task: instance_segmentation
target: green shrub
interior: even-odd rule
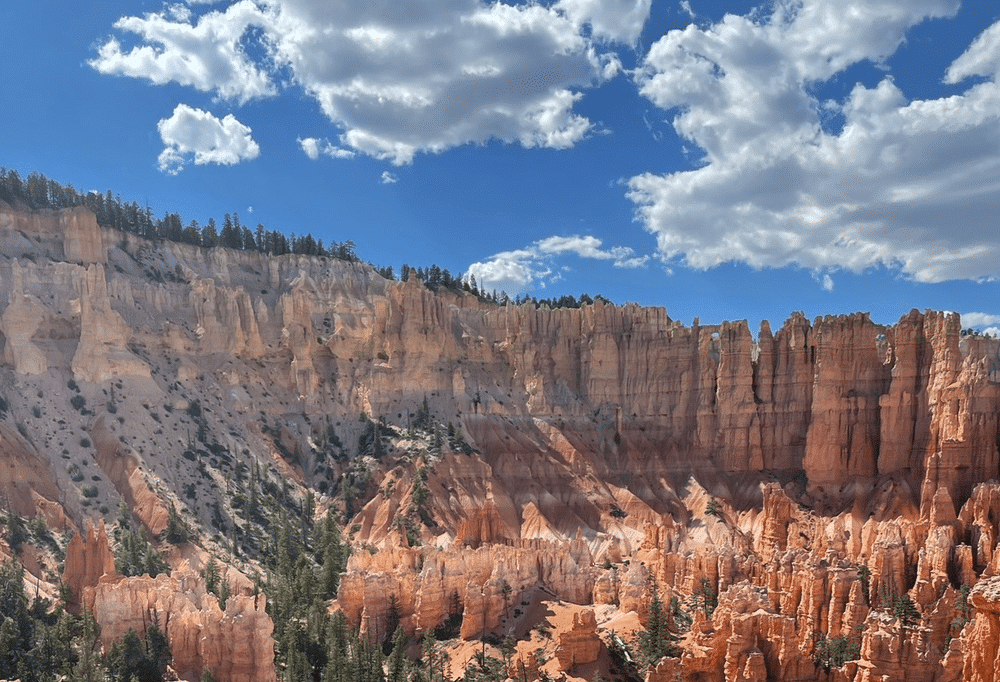
[[[84,475],[77,464],[73,463],[67,467],[67,472],[70,476],[73,482],[80,482],[84,480]]]
[[[723,510],[721,505],[717,499],[713,498],[707,503],[706,510],[706,514],[717,517],[721,519],[723,514]]]

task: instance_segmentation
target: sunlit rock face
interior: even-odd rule
[[[0,426],[0,494],[26,519],[40,512],[51,527],[85,529],[89,520],[112,522],[121,500],[151,538],[164,533],[172,506],[197,527],[243,527],[234,499],[245,498],[251,472],[300,504],[312,490],[319,511],[340,514],[354,548],[335,603],[362,632],[382,636],[393,603],[410,635],[426,633],[454,617],[459,638],[520,636],[546,617],[553,630],[546,663],[525,654],[526,669],[585,676],[608,670],[610,633],[649,622],[651,583],[692,622],[672,624],[681,655],[648,668],[648,679],[753,680],[991,679],[997,666],[986,661],[994,600],[985,585],[972,591],[971,608],[955,605],[963,588],[1000,574],[1000,452],[1000,341],[962,336],[957,315],[912,311],[893,326],[877,325],[864,314],[808,319],[795,313],[779,327],[750,330],[745,322],[685,327],[661,309],[597,302],[574,309],[487,304],[471,294],[430,290],[417,281],[389,282],[365,264],[315,257],[200,248],[101,229],[86,210],[27,212],[0,205],[0,388],[7,405]],[[174,656],[190,675],[210,666],[221,680],[270,679],[267,613],[242,594],[224,611],[206,601],[197,574],[205,558],[172,552],[173,575],[156,579],[121,579],[107,563],[107,534],[96,531],[71,547],[64,578],[92,607],[108,642],[150,608],[172,614]],[[827,671],[822,646],[849,639],[853,658]],[[902,623],[893,608],[906,595],[917,613]],[[581,607],[566,616],[558,604]]]
[[[77,608],[93,617],[99,626],[102,645],[106,651],[130,629],[142,634],[155,625],[166,635],[170,643],[172,657],[171,668],[184,679],[197,679],[203,670],[212,670],[218,679],[236,682],[273,682],[277,680],[274,663],[273,623],[266,612],[266,600],[263,596],[235,595],[229,597],[223,610],[215,595],[206,592],[204,581],[185,561],[168,575],[123,578],[116,572],[105,528],[103,524],[97,529],[88,527],[86,542],[76,535],[68,549],[63,579],[77,599]]]

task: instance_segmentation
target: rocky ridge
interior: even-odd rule
[[[364,264],[312,257],[197,248],[101,229],[87,210],[25,212],[0,205],[0,329],[3,352],[0,383],[8,407],[0,424],[5,466],[20,475],[0,478],[0,495],[22,517],[41,513],[52,528],[83,529],[89,519],[108,520],[122,499],[153,536],[164,531],[170,506],[204,532],[208,550],[220,553],[254,535],[233,499],[247,495],[249,471],[288,490],[298,505],[312,489],[322,508],[342,514],[354,547],[336,604],[363,631],[382,633],[395,594],[405,630],[416,635],[437,627],[460,604],[462,638],[501,636],[524,625],[528,605],[544,598],[647,615],[649,578],[693,620],[688,631],[678,625],[682,655],[652,667],[649,679],[883,679],[992,679],[993,669],[971,646],[1000,636],[990,582],[999,573],[1000,341],[961,336],[958,315],[912,311],[893,326],[878,325],[863,314],[815,319],[794,314],[774,333],[766,322],[755,337],[745,322],[685,327],[659,309],[596,303],[575,310],[481,304],[475,297],[385,280]],[[168,634],[192,675],[231,637],[256,644],[242,660],[263,660],[267,615],[242,601],[216,614],[198,594],[197,579],[179,553],[170,579],[123,579],[67,557],[67,576],[85,575],[104,634],[128,610],[139,623],[151,607],[217,635],[199,645],[179,628]],[[859,652],[845,667],[816,665],[817,642],[849,639]],[[590,650],[589,616],[578,616],[560,637],[563,652]],[[904,624],[892,608],[906,594],[918,614]],[[571,676],[580,658],[553,650],[553,657]],[[430,420],[452,436],[413,426],[425,406]],[[968,612],[956,607],[962,586],[976,585]],[[252,636],[233,628],[252,614]],[[235,668],[219,679],[251,679]],[[599,624],[606,656],[610,630]]]

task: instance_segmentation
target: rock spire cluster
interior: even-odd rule
[[[0,424],[0,498],[24,519],[40,513],[50,528],[84,530],[69,545],[63,579],[100,625],[104,645],[155,616],[166,627],[178,673],[191,677],[210,667],[223,680],[275,680],[271,621],[262,600],[237,592],[222,610],[198,574],[205,558],[174,550],[170,575],[124,578],[115,571],[105,526],[122,500],[150,538],[162,537],[177,514],[204,532],[214,553],[255,532],[249,499],[272,488],[303,509],[309,492],[318,515],[336,513],[354,550],[331,605],[364,633],[382,636],[392,617],[414,638],[455,619],[461,640],[516,638],[522,670],[583,677],[608,670],[618,641],[648,622],[650,580],[671,612],[671,635],[679,652],[640,671],[649,680],[994,680],[1000,596],[1000,340],[962,335],[957,314],[913,311],[889,326],[861,314],[808,319],[796,312],[779,327],[751,330],[745,321],[684,326],[661,309],[599,302],[573,309],[487,304],[472,296],[384,279],[365,264],[326,258],[201,248],[102,229],[85,209],[25,212],[0,204],[0,378],[5,406]],[[551,639],[530,628],[549,623]]]

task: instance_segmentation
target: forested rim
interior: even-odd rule
[[[18,171],[0,167],[0,199],[13,206],[24,205],[31,209],[61,209],[82,206],[93,211],[100,226],[138,235],[149,240],[166,240],[203,247],[221,246],[232,249],[256,251],[276,256],[295,254],[332,258],[349,262],[360,262],[353,240],[333,241],[328,245],[308,233],[302,236],[269,230],[259,222],[254,229],[242,223],[237,212],[224,214],[221,229],[213,217],[204,225],[193,219],[185,225],[179,213],[167,211],[161,218],[154,217],[150,207],[122,200],[120,195],[109,190],[104,194],[92,191],[80,192],[71,184],[64,185],[34,170],[23,179]],[[599,295],[592,297],[585,293],[578,298],[572,295],[542,299],[520,294],[513,300],[504,292],[488,291],[477,284],[474,276],[457,276],[435,264],[425,268],[402,264],[398,278],[405,282],[411,274],[417,277],[432,291],[443,289],[475,295],[483,302],[499,305],[533,303],[536,307],[577,308],[597,300],[607,303],[607,299]],[[378,266],[368,262],[382,277],[391,280],[397,279],[393,266]]]

